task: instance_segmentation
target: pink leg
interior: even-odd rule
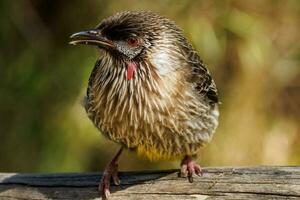
[[[108,199],[108,197],[110,194],[109,188],[110,186],[110,179],[112,178],[115,185],[119,185],[120,183],[120,181],[117,174],[118,172],[118,166],[117,162],[119,157],[122,152],[123,148],[121,147],[120,149],[112,160],[106,167],[103,173],[103,175],[100,183],[98,189],[102,197],[102,199]]]
[[[181,163],[181,167],[180,176],[183,177],[188,177],[189,182],[193,183],[193,175],[196,174],[199,176],[203,175],[202,174],[202,170],[201,167],[192,160],[191,156],[185,156]]]

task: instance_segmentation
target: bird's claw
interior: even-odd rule
[[[104,183],[102,180],[101,183],[99,185],[98,189],[100,193],[103,200],[107,200],[110,195],[109,187],[109,183]]]
[[[193,178],[194,174],[199,175],[197,176],[202,176],[203,174],[201,167],[192,160],[191,157],[187,156],[182,160],[181,167],[181,168],[179,176],[182,177],[187,177],[190,183],[194,182],[193,181]]]
[[[112,178],[115,185],[120,185],[120,180],[117,174],[118,173],[114,173],[113,175],[112,173]]]
[[[110,181],[112,178],[115,185],[120,185],[120,180],[118,177],[118,165],[114,163],[110,163],[106,168],[104,172],[100,183],[98,189],[103,200],[107,200],[110,195]]]

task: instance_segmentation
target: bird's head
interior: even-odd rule
[[[71,36],[70,44],[77,45],[77,44],[94,45],[107,52],[107,55],[118,61],[123,62],[130,66],[132,66],[134,71],[138,64],[142,62],[149,62],[157,68],[161,67],[166,68],[164,64],[170,61],[176,61],[172,57],[177,58],[180,53],[179,44],[183,37],[180,29],[170,20],[152,12],[144,11],[124,11],[116,14],[103,20],[96,28],[76,33]],[[166,69],[160,69],[163,71]]]

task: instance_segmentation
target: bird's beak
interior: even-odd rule
[[[97,46],[101,48],[108,49],[114,48],[114,44],[109,40],[107,38],[103,37],[99,30],[95,29],[90,29],[92,30],[83,31],[75,33],[74,34],[70,36],[71,41],[68,43],[73,45],[82,44],[89,45],[93,45]]]

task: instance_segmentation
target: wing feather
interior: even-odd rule
[[[182,49],[186,59],[186,62],[191,66],[192,70],[192,75],[191,80],[194,85],[196,90],[198,94],[205,96],[208,100],[209,102],[214,104],[219,102],[218,94],[217,89],[215,83],[210,74],[208,70],[201,59],[200,58],[198,54],[193,48],[191,44],[184,38],[182,38],[180,42],[181,42]]]

